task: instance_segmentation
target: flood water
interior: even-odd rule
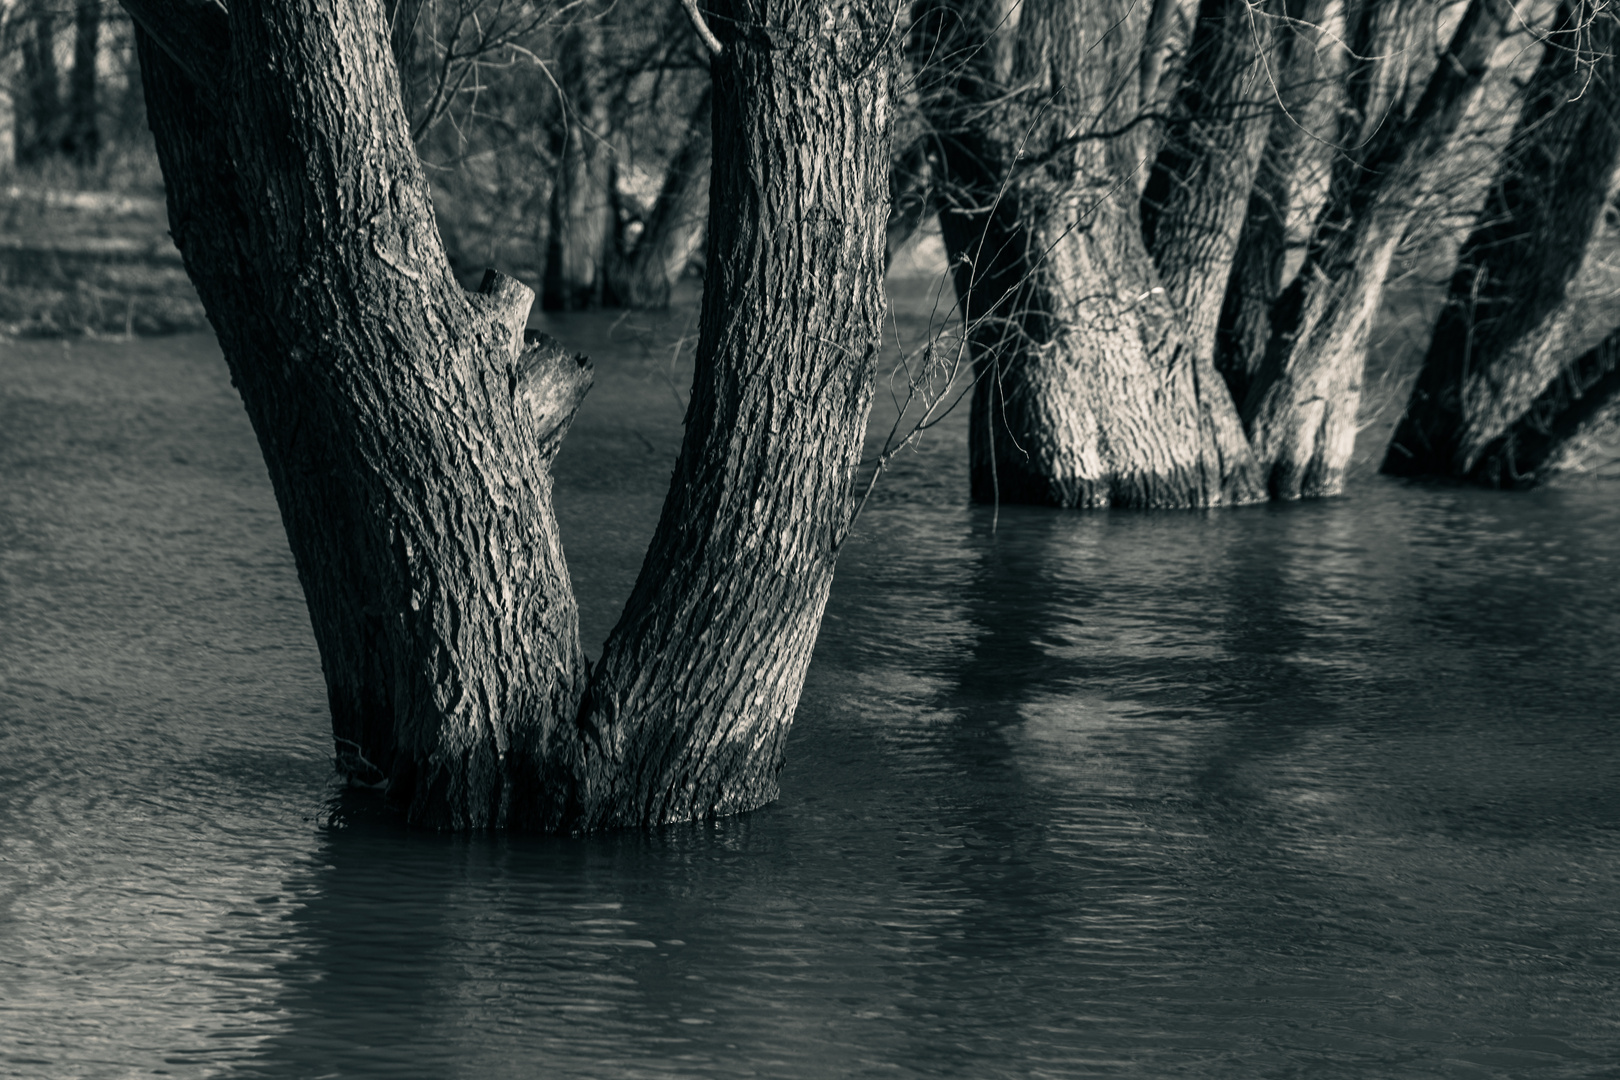
[[[1620,1077],[1620,484],[1602,480],[1526,496],[1416,487],[1361,477],[1343,500],[1212,513],[1067,513],[967,506],[962,428],[953,419],[885,476],[845,552],[791,739],[779,803],[737,819],[582,840],[413,833],[334,781],[320,664],[257,446],[210,338],[0,344],[0,1074],[21,1076],[464,1077]],[[598,360],[598,382],[559,460],[558,507],[592,652],[627,594],[669,476],[689,370],[671,343],[689,312],[666,323],[580,316],[550,328]]]

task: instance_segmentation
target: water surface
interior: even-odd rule
[[[740,819],[584,840],[417,834],[334,784],[319,662],[258,450],[212,341],[203,337],[141,342],[0,343],[0,1073],[22,1076],[461,1077],[1620,1077],[1620,697],[1620,488],[1605,482],[1516,496],[1358,480],[1346,499],[1215,513],[1082,514],[966,506],[962,430],[953,418],[885,475],[845,553],[789,747],[781,801]],[[668,480],[688,374],[674,319],[572,317],[551,330],[598,358],[598,382],[559,460],[558,509],[592,652],[628,591]]]

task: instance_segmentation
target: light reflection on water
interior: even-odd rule
[[[1359,481],[1347,500],[1206,514],[1074,514],[967,507],[959,425],[895,463],[845,553],[774,806],[733,821],[586,840],[412,834],[333,784],[319,665],[256,446],[209,342],[0,345],[0,1072],[19,1075],[464,1076],[1600,1076],[1619,1059],[1620,851],[1615,663],[1620,646],[1620,512],[1610,483],[1516,497]],[[656,514],[680,429],[666,339],[581,316],[551,329],[598,359],[599,381],[559,461],[558,506],[592,645],[611,627]]]

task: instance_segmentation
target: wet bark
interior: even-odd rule
[[[548,339],[525,339],[530,291],[492,271],[476,295],[459,289],[447,266],[393,79],[379,0],[335,7],[307,0],[221,9],[209,0],[130,0],[176,243],[206,306],[265,455],[323,659],[340,770],[357,781],[383,786],[414,823],[445,829],[511,825],[571,830],[699,817],[754,807],[774,796],[782,740],[796,704],[849,509],[848,488],[865,422],[882,307],[880,281],[891,51],[884,44],[889,21],[847,4],[827,15],[809,2],[731,11],[726,27],[751,26],[716,64],[717,111],[724,121],[715,157],[715,197],[731,210],[709,243],[714,285],[706,294],[697,376],[678,473],[641,581],[579,707],[586,677],[573,598],[551,509],[549,464],[589,382],[589,366]]]
[[[1586,3],[1563,3],[1527,92],[1514,132],[1475,229],[1460,252],[1448,296],[1407,409],[1388,450],[1382,469],[1396,475],[1472,478],[1494,485],[1519,485],[1543,474],[1556,449],[1549,440],[1573,436],[1575,428],[1557,419],[1590,393],[1570,390],[1593,380],[1577,371],[1592,364],[1603,349],[1576,356],[1573,367],[1558,375],[1571,356],[1573,309],[1586,301],[1571,296],[1571,287],[1599,228],[1613,173],[1620,160],[1620,66],[1613,53],[1620,44],[1620,21]]]
[[[608,139],[611,122],[608,90],[602,83],[604,69],[601,14],[586,9],[566,31],[560,81],[565,99],[553,148],[558,164],[552,195],[542,302],[546,310],[574,310],[599,306],[610,298],[607,272],[615,252],[614,151]]]
[[[975,362],[970,443],[973,498],[1070,506],[1206,506],[1260,497],[1234,405],[1208,359],[1197,356],[1143,242],[1138,202],[1141,60],[1150,12],[1130,3],[1077,5],[1048,0],[1024,5],[1007,76],[997,71],[995,40],[1001,12],[982,0],[922,6],[913,22],[913,51],[954,60],[928,69],[920,95],[940,140],[941,225]]]
[[[1279,500],[1338,494],[1353,449],[1368,334],[1395,249],[1425,204],[1423,178],[1444,153],[1479,90],[1500,40],[1518,26],[1512,8],[1501,0],[1472,0],[1417,102],[1404,110],[1399,99],[1406,82],[1405,60],[1412,53],[1410,20],[1432,17],[1432,11],[1382,2],[1367,7],[1358,18],[1352,54],[1365,58],[1352,73],[1350,125],[1362,139],[1362,153],[1346,155],[1301,272],[1273,307],[1271,340],[1244,407],[1245,422],[1269,492]]]
[[[97,92],[98,87],[97,64],[101,23],[100,0],[80,0],[75,9],[75,40],[74,61],[69,82],[69,104],[66,128],[62,144],[62,151],[82,166],[93,166],[99,154],[100,144]]]
[[[712,149],[712,91],[705,89],[689,120],[687,137],[669,166],[657,200],[634,249],[625,260],[614,289],[618,302],[630,308],[661,308],[668,305],[671,289],[683,274],[702,243],[707,220]]]

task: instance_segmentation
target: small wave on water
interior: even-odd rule
[[[1591,1077],[1619,1062],[1620,702],[1620,499],[1601,481],[1519,496],[1359,479],[1346,499],[1209,513],[1062,513],[966,505],[963,431],[955,418],[894,464],[846,548],[792,737],[780,802],[737,820],[580,840],[416,834],[334,780],[319,660],[257,447],[211,339],[8,344],[0,363],[0,1073],[24,1076],[627,1076]],[[558,510],[591,652],[617,617],[657,514],[681,429],[679,329],[573,315],[551,330],[596,358],[599,379],[558,462]]]

